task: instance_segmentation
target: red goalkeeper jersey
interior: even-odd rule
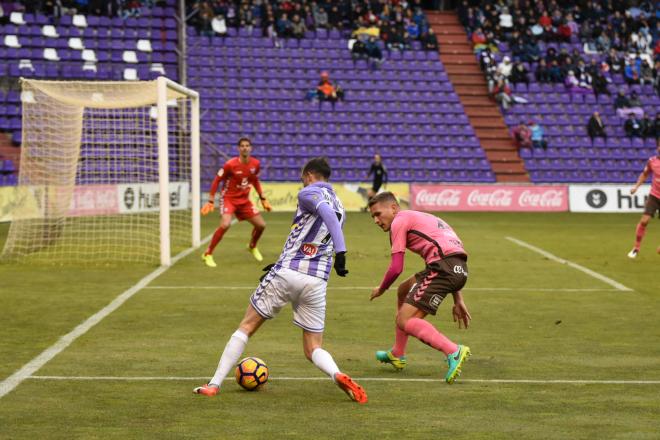
[[[242,163],[239,157],[234,157],[226,162],[223,167],[219,170],[211,188],[211,196],[213,197],[217,189],[219,183],[223,182],[223,188],[222,193],[223,197],[234,199],[248,199],[251,184],[255,189],[261,198],[262,196],[262,189],[258,177],[260,169],[260,161],[253,157],[250,157],[247,163]]]

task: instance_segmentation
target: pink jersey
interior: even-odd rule
[[[392,246],[392,253],[404,252],[408,249],[422,257],[427,264],[440,260],[448,256],[458,254],[467,255],[459,238],[452,228],[441,219],[433,215],[413,210],[403,210],[396,215],[391,225],[390,234],[390,239]]]
[[[651,189],[650,194],[660,199],[660,156],[654,156],[649,159],[646,166],[649,172],[652,173],[652,185]]]

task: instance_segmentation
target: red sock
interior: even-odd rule
[[[206,253],[205,251],[205,255],[209,255],[212,254],[215,248],[222,238],[227,229],[220,227],[218,227],[215,232],[208,247]]]
[[[638,250],[639,250],[640,246],[641,246],[641,242],[645,234],[646,230],[646,226],[641,223],[640,222],[637,226],[636,231],[636,239],[634,248]]]
[[[252,231],[251,240],[249,244],[250,249],[251,248],[255,248],[259,239],[262,234],[264,230],[264,228],[260,228],[254,227]]]
[[[441,333],[430,323],[424,319],[416,318],[411,318],[406,323],[404,329],[410,335],[414,336],[422,342],[437,350],[441,351],[446,355],[456,352],[458,350],[458,346]]]

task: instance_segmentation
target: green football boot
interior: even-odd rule
[[[376,359],[383,363],[388,363],[392,365],[397,371],[401,371],[406,366],[407,362],[405,356],[400,357],[400,358],[393,355],[391,350],[386,351],[376,351]]]

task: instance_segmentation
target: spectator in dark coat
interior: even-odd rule
[[[597,111],[593,113],[588,122],[587,129],[589,135],[593,143],[594,137],[602,137],[607,138],[604,124]]]
[[[643,128],[641,120],[637,118],[637,117],[634,113],[630,113],[624,125],[625,131],[628,137],[643,137]]]
[[[439,47],[437,37],[434,32],[430,27],[427,32],[421,36],[421,40],[424,50],[437,52]]]

